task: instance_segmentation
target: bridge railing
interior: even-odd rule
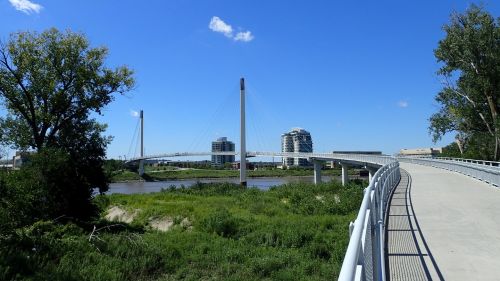
[[[459,158],[427,158],[405,157],[398,157],[398,161],[435,167],[457,172],[483,181],[495,186],[500,186],[500,167],[489,165],[492,163],[498,163],[500,162],[484,161],[484,165],[481,160],[469,161],[460,161]],[[472,160],[470,159],[461,159],[464,160]]]
[[[352,280],[385,280],[385,254],[384,250],[386,213],[391,190],[399,183],[401,177],[399,167],[399,162],[394,158],[388,158],[383,161],[390,161],[389,163],[382,166],[375,174],[371,182],[364,192],[362,203],[355,222],[350,224],[350,239],[339,277],[341,281]]]
[[[445,160],[474,164],[487,166],[499,168],[500,170],[500,162],[494,161],[481,160],[473,159],[460,158],[446,157],[434,157],[434,159]]]
[[[250,156],[276,157],[291,158],[312,158],[320,160],[330,161],[333,160],[353,162],[360,165],[364,163],[369,164],[374,164],[378,166],[382,166],[395,161],[395,157],[380,155],[353,154],[328,153],[294,152],[248,152],[247,155]]]
[[[475,159],[460,158],[450,157],[444,157],[424,156],[419,157],[413,156],[409,156],[407,157],[402,157],[405,158],[409,158],[430,159],[445,160],[465,163],[474,164],[485,166],[495,167],[500,169],[500,162],[496,161],[481,160]]]

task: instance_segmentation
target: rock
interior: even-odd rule
[[[163,217],[165,218],[155,219],[151,220],[148,225],[153,229],[155,229],[159,231],[165,232],[170,230],[174,224],[174,220],[172,218],[168,217]]]
[[[132,213],[118,206],[114,206],[108,210],[106,215],[105,218],[110,221],[115,221],[127,223],[131,223],[137,215],[139,211],[140,210],[136,210]]]

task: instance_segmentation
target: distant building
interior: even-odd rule
[[[401,149],[399,155],[404,156],[435,156],[442,153],[442,148],[416,148],[414,149]]]
[[[217,141],[212,142],[212,152],[234,152],[235,150],[235,145],[232,141],[228,141],[226,137],[222,137],[215,140]],[[212,165],[215,166],[222,166],[226,163],[230,163],[235,162],[235,156],[233,155],[212,155]]]
[[[311,136],[309,132],[303,129],[299,128],[293,128],[290,132],[282,134],[281,137],[281,144],[282,152],[313,152],[313,144]],[[306,166],[310,166],[310,162],[305,158],[283,158],[283,167],[294,166],[299,166],[303,167]]]

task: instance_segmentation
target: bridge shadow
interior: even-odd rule
[[[414,212],[411,197],[411,176],[405,170],[401,169],[401,180],[391,195],[386,227],[385,243],[386,247],[386,264],[387,280],[444,280],[437,264],[426,242],[421,230]]]

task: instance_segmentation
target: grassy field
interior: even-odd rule
[[[343,187],[335,182],[318,185],[285,185],[265,191],[254,189],[243,189],[233,184],[199,184],[187,189],[171,189],[156,193],[127,195],[116,194],[96,198],[97,202],[105,209],[118,208],[127,213],[128,218],[133,219],[130,224],[101,221],[94,224],[76,226],[72,224],[60,225],[53,222],[40,222],[31,227],[19,231],[12,237],[0,236],[0,240],[11,239],[10,243],[16,247],[0,247],[0,254],[4,257],[0,262],[0,280],[31,280],[331,280],[337,277],[348,241],[348,222],[354,219],[362,198],[363,183],[353,181],[349,186]],[[169,229],[165,232],[154,229],[155,222],[165,222]]]
[[[145,178],[149,180],[171,180],[182,179],[205,178],[220,178],[239,177],[239,171],[235,170],[221,170],[199,169],[175,170],[167,169],[169,170],[146,170]],[[274,177],[297,176],[313,176],[313,170],[286,170],[276,169],[274,170],[254,170],[248,171],[248,177]],[[136,173],[125,170],[114,173],[112,178],[112,182],[116,182],[140,180],[140,176]],[[340,170],[323,170],[321,175],[340,176]],[[354,170],[351,170],[350,173],[358,173]]]

